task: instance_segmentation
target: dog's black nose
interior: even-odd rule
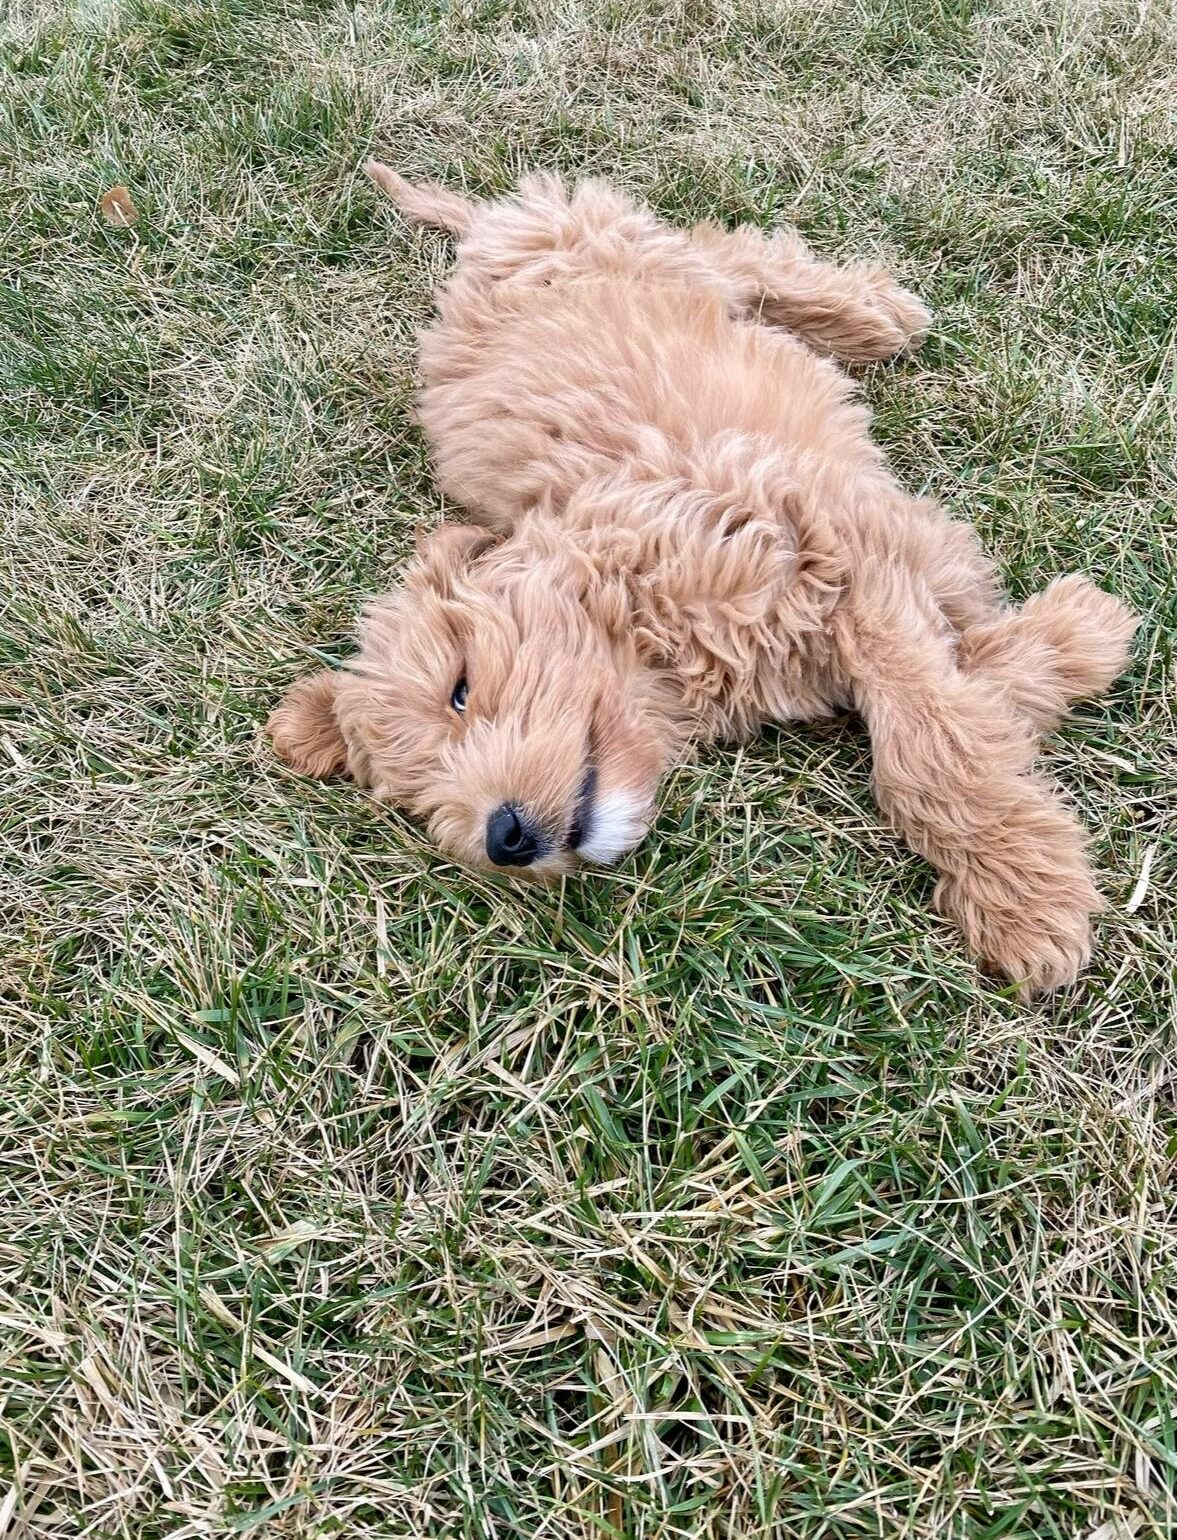
[[[503,805],[491,814],[487,821],[486,848],[488,858],[498,866],[526,866],[535,861],[541,850],[541,839],[536,830],[517,809],[509,805]]]

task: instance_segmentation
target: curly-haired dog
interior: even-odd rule
[[[423,541],[400,590],[368,606],[350,666],[296,684],[268,724],[278,754],[298,769],[321,777],[338,771],[426,818],[439,844],[467,863],[546,876],[624,856],[647,831],[661,774],[689,742],[750,735],[764,721],[818,718],[853,705],[870,729],[876,800],[894,826],[941,873],[934,897],[982,959],[1033,990],[1070,982],[1090,954],[1090,916],[1099,906],[1076,820],[1031,768],[1039,740],[1072,702],[1104,690],[1124,666],[1135,618],[1081,575],[1062,578],[1015,610],[1003,605],[993,567],[968,529],[900,488],[868,434],[868,414],[835,361],[877,360],[918,344],[929,315],[882,270],[816,261],[794,233],[702,226],[680,233],[599,181],[568,192],[551,176],[529,176],[513,199],[476,202],[372,164],[368,171],[409,216],[448,228],[459,238],[458,259],[422,345],[421,415],[444,491],[471,510],[476,526],[445,524]]]

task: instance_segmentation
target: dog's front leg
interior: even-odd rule
[[[1081,829],[1044,780],[1028,772],[1036,746],[1035,731],[993,684],[959,671],[950,644],[929,621],[929,606],[916,577],[889,564],[873,562],[857,583],[836,620],[839,647],[858,707],[870,731],[874,761],[873,784],[879,806],[903,838],[939,870],[935,905],[959,925],[972,949],[984,961],[1033,992],[1072,982],[1090,954],[1090,915],[1102,906],[1090,876]]]

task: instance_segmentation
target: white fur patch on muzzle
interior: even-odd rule
[[[577,853],[582,859],[599,864],[612,864],[632,850],[648,831],[648,805],[625,790],[602,794],[594,803],[590,815],[587,834],[579,844]]]

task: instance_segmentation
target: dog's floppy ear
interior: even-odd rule
[[[473,560],[498,542],[499,537],[487,527],[445,521],[432,531],[418,533],[415,557],[406,574],[406,585],[433,588],[448,597],[459,579]]]
[[[328,669],[300,681],[290,688],[269,718],[266,729],[278,757],[300,773],[319,778],[327,778],[342,771],[346,764],[346,745],[337,721],[334,707],[339,674]]]

